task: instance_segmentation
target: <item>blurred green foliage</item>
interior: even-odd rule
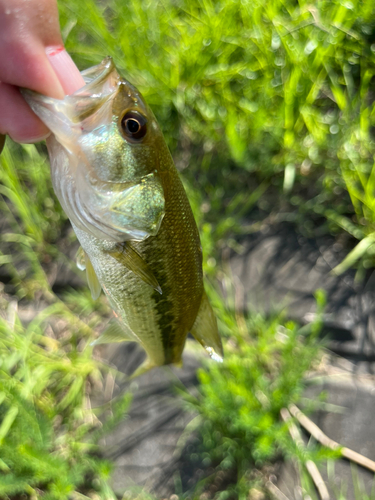
[[[245,217],[258,219],[282,209],[281,218],[299,221],[300,230],[309,233],[318,225],[337,232],[343,229],[359,240],[371,234],[371,240],[362,256],[373,250],[373,153],[374,102],[372,88],[375,66],[375,9],[372,2],[346,1],[260,1],[232,0],[128,1],[88,2],[89,15],[83,16],[76,0],[66,0],[59,5],[67,46],[81,67],[97,63],[105,54],[111,54],[122,73],[140,88],[155,111],[180,168],[191,183],[202,186],[209,201],[205,206],[206,219],[216,222],[218,212],[227,220],[226,231],[243,231],[239,223]],[[259,195],[246,207],[249,195],[260,189]],[[250,210],[258,200],[258,210],[250,214]],[[221,242],[220,232],[213,237]]]

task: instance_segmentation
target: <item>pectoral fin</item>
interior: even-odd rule
[[[165,202],[163,186],[155,171],[145,176],[136,183],[129,186],[123,186],[122,183],[117,183],[117,194],[113,193],[115,189],[112,182],[110,187],[111,199],[108,212],[103,215],[104,219],[109,218],[111,226],[123,232],[129,234],[127,240],[135,239],[142,240],[149,236],[154,236],[158,233],[163,218],[165,214]]]
[[[218,331],[216,318],[209,302],[205,291],[204,290],[201,303],[196,320],[191,330],[191,333],[196,340],[204,347],[211,357],[213,359],[220,362],[223,362],[223,350],[221,340]]]
[[[162,290],[155,277],[152,271],[148,265],[135,249],[132,247],[130,243],[123,243],[117,245],[117,249],[114,251],[108,253],[128,269],[130,270],[146,283],[149,285],[161,294],[162,294]]]
[[[138,340],[137,338],[130,328],[124,323],[120,323],[117,319],[113,318],[109,322],[108,326],[101,336],[90,345],[95,345],[107,343],[111,343],[128,342],[128,341],[133,342]]]

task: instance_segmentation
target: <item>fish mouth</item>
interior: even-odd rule
[[[70,153],[74,154],[74,146],[83,132],[94,128],[99,120],[103,123],[111,121],[111,106],[105,106],[109,101],[113,100],[118,91],[121,78],[117,71],[112,59],[109,55],[99,64],[81,72],[83,78],[86,84],[71,95],[67,95],[61,100],[49,97],[27,89],[21,89],[21,93],[34,112],[52,132],[56,138]],[[90,125],[90,117],[95,116]],[[82,127],[84,121],[86,126]]]
[[[98,97],[105,96],[114,92],[121,78],[118,73],[111,56],[107,56],[102,62],[81,72],[81,75],[85,81],[85,85],[72,94],[66,96],[60,100],[45,96],[29,89],[21,88],[21,92],[31,107],[37,102],[42,105],[57,105],[62,102],[72,105],[78,99],[88,97],[92,100],[96,100]]]
[[[80,93],[84,89],[87,91],[92,92],[97,90],[97,88],[106,83],[110,77],[113,72],[118,76],[118,74],[111,55],[104,58],[102,62],[81,72],[81,74],[86,84],[85,86],[78,90],[75,94]]]

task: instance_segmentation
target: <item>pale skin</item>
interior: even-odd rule
[[[73,93],[85,84],[78,69],[64,48],[61,36],[58,15],[57,4],[55,0],[0,0],[0,134],[8,134],[14,141],[26,143],[37,142],[48,136],[49,130],[31,110],[19,92],[19,87],[24,87],[54,98],[61,99],[66,95]]]

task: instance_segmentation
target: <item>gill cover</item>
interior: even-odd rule
[[[155,118],[137,90],[119,75],[111,58],[107,57],[102,63],[82,72],[86,85],[62,100],[53,99],[28,90],[21,90],[24,97],[33,110],[52,132],[47,142],[51,163],[52,182],[59,201],[70,219],[76,226],[98,238],[119,241],[135,240],[139,241],[158,233],[164,214],[165,202],[162,184],[155,168],[149,171],[142,167],[142,157],[147,156],[150,145],[139,141],[126,140],[120,129],[122,113],[128,108],[140,110],[147,121],[150,134],[160,134]]]

